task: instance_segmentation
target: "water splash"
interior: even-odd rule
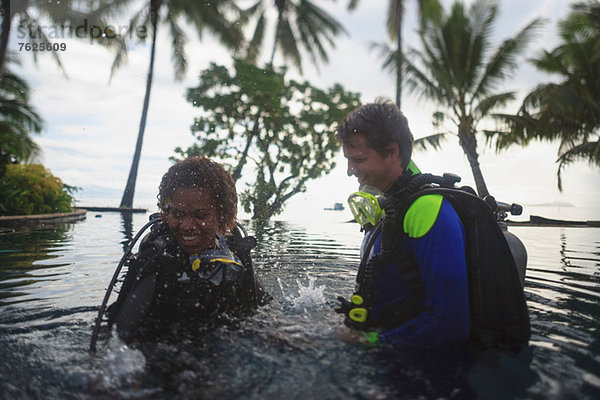
[[[136,377],[143,372],[147,361],[141,351],[129,348],[118,336],[115,326],[113,330],[111,337],[108,342],[107,349],[102,369],[102,377],[101,382],[102,386],[108,389],[114,389],[129,384],[133,383]]]
[[[304,286],[300,280],[296,280],[298,287],[298,293],[296,296],[292,294],[288,296],[285,296],[286,300],[290,302],[294,311],[302,311],[308,309],[317,308],[326,304],[326,301],[324,293],[325,285],[317,286],[315,284],[317,278],[307,275],[308,281],[308,285]],[[278,278],[279,285],[284,293],[283,287],[280,279]]]

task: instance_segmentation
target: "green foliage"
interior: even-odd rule
[[[335,40],[338,35],[347,33],[338,20],[328,13],[325,9],[321,8],[323,1],[318,2],[307,0],[258,0],[255,4],[244,11],[243,19],[252,19],[256,21],[252,36],[244,48],[246,59],[250,62],[255,63],[263,46],[269,15],[277,13],[274,30],[274,41],[270,59],[273,64],[275,54],[278,50],[284,61],[290,61],[302,75],[302,57],[301,52],[309,56],[313,64],[317,67],[319,61],[328,62],[327,47],[335,47]]]
[[[240,201],[245,210],[252,213],[256,220],[267,220],[282,211],[284,203],[294,195],[305,190],[305,183],[329,172],[335,165],[333,159],[340,146],[335,137],[335,126],[348,112],[360,104],[358,94],[345,91],[339,84],[325,90],[318,89],[306,82],[286,81],[284,69],[276,70],[270,65],[263,69],[240,60],[235,60],[232,74],[226,67],[213,64],[201,73],[199,86],[188,90],[187,100],[203,110],[194,121],[192,132],[199,142],[185,150],[179,148],[174,151],[181,157],[200,155],[218,158],[230,167],[233,178],[237,181],[245,175],[247,188],[240,193]]]
[[[26,162],[38,155],[40,151],[38,145],[31,139],[31,134],[41,132],[42,120],[34,108],[29,105],[29,98],[30,88],[26,82],[6,68],[0,79],[0,179],[3,175],[7,164],[18,162]]]
[[[129,16],[129,23],[127,31],[117,40],[111,39],[102,44],[112,47],[116,53],[111,70],[111,79],[118,69],[126,63],[128,58],[127,51],[137,42],[145,42],[148,38],[152,38],[152,32],[165,28],[169,38],[171,57],[176,79],[183,79],[188,67],[185,46],[188,41],[186,26],[190,27],[196,31],[200,39],[204,38],[204,33],[208,31],[223,45],[229,49],[236,49],[241,45],[243,38],[240,26],[235,19],[241,12],[235,1],[231,0],[216,0],[208,1],[186,0],[114,0],[110,2],[101,2],[95,10],[95,14],[108,18],[120,17],[124,14]],[[156,19],[153,24],[152,17],[154,12]],[[148,34],[139,35],[140,31]]]
[[[495,48],[490,40],[494,23],[497,17],[497,2],[485,0],[475,0],[467,9],[462,2],[456,1],[448,12],[443,14],[440,19],[429,19],[419,32],[422,44],[422,50],[410,49],[408,58],[403,63],[407,89],[423,99],[431,101],[439,106],[433,117],[434,128],[440,129],[446,120],[456,127],[455,133],[471,167],[478,193],[482,197],[489,194],[479,165],[477,143],[478,123],[488,117],[514,99],[515,92],[498,92],[499,86],[511,76],[518,66],[517,59],[525,50],[528,43],[541,23],[539,19],[534,20],[514,36],[506,40]],[[439,132],[434,135],[420,139],[417,144],[424,148],[428,146],[439,148],[446,132]]]
[[[68,212],[73,209],[73,199],[70,193],[74,188],[63,184],[61,180],[53,175],[40,164],[12,164],[7,166],[5,175],[0,180],[0,215],[22,215],[52,213]]]
[[[387,29],[389,37],[392,42],[396,42],[396,48],[392,49],[385,43],[378,43],[374,42],[370,44],[371,49],[379,52],[380,58],[384,59],[383,69],[394,72],[396,81],[396,104],[402,110],[401,102],[403,83],[404,79],[403,74],[403,64],[404,60],[402,35],[406,1],[404,0],[388,0],[387,23]],[[439,23],[442,17],[443,11],[442,6],[438,0],[417,0],[419,20],[421,26],[426,26],[430,21]],[[350,8],[356,5],[353,1],[349,6]]]
[[[600,167],[600,2],[595,0],[574,4],[568,17],[560,23],[561,44],[551,52],[545,51],[532,61],[538,69],[559,77],[558,82],[541,84],[527,95],[517,115],[501,115],[507,122],[509,130],[497,143],[498,148],[503,149],[515,144],[526,145],[533,140],[559,141],[557,178],[558,188],[562,190],[561,172],[568,165],[579,160],[586,160],[592,165]]]

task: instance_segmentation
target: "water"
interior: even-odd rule
[[[95,357],[88,353],[92,325],[107,285],[128,241],[147,220],[147,215],[137,214],[128,220],[115,213],[88,213],[87,220],[73,224],[0,232],[0,399],[205,399],[319,399],[458,398],[595,399],[600,397],[600,228],[511,227],[527,246],[529,254],[526,288],[533,333],[530,347],[518,356],[496,352],[401,352],[340,341],[341,318],[332,311],[338,295],[349,295],[354,285],[361,235],[342,212],[322,212],[318,217],[289,222],[272,222],[263,228],[245,224],[260,242],[255,254],[255,269],[276,301],[247,320],[191,332],[181,332],[131,348],[116,339],[102,343]]]

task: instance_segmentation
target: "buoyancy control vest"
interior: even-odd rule
[[[191,257],[184,253],[178,245],[175,238],[157,214],[153,214],[147,224],[130,244],[116,270],[100,309],[93,332],[90,350],[94,352],[101,325],[105,325],[108,331],[112,325],[117,325],[120,334],[125,340],[129,339],[147,316],[152,316],[153,308],[164,311],[163,316],[167,318],[177,318],[177,314],[189,312],[200,319],[222,311],[237,310],[250,310],[267,303],[271,298],[262,285],[256,279],[250,250],[256,246],[256,239],[248,235],[242,226],[238,224],[232,235],[225,237],[220,236],[216,248],[204,251]],[[118,299],[107,308],[107,303],[111,292],[121,282]],[[153,229],[140,241],[139,252],[132,254],[133,247],[144,230],[149,227]],[[123,265],[129,266],[125,278],[119,278]]]
[[[417,198],[431,194],[440,195],[451,203],[465,228],[466,254],[470,311],[470,341],[478,346],[504,348],[516,351],[526,346],[530,337],[530,322],[523,288],[513,254],[489,204],[476,196],[472,188],[458,188],[453,185],[461,179],[454,175],[446,174],[442,177],[429,174],[418,174],[404,179],[398,190],[385,198],[382,206],[385,211],[385,217],[378,225],[367,247],[373,246],[374,238],[381,234],[381,251],[367,260],[371,249],[366,248],[358,272],[356,290],[350,302],[343,300],[341,309],[346,315],[346,325],[352,328],[366,330],[385,330],[404,324],[424,310],[424,292],[415,259],[404,249],[402,223],[409,207]],[[381,317],[376,321],[369,318],[369,307],[374,297],[374,284],[377,267],[383,263],[394,261],[400,269],[404,282],[410,293],[402,303],[394,305],[385,310],[386,317]]]

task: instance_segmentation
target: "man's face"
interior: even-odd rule
[[[357,176],[360,187],[367,185],[386,191],[398,177],[402,174],[402,170],[400,160],[398,156],[398,146],[394,143],[390,145],[390,150],[386,156],[383,156],[370,146],[364,135],[360,134],[352,134],[342,143],[343,153],[348,162],[347,173],[350,176]]]

